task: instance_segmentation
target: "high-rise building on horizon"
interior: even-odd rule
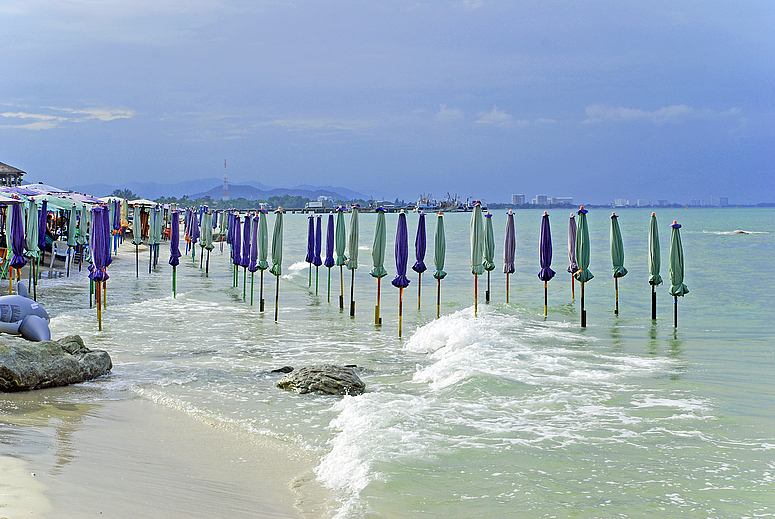
[[[524,205],[526,202],[526,195],[522,194],[512,194],[511,201],[512,205]]]

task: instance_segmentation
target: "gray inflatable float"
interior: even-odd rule
[[[48,324],[50,319],[45,309],[36,302],[29,298],[27,288],[20,282],[17,288],[18,295],[0,296],[0,332],[15,335],[21,335],[24,339],[37,342],[50,340],[51,334]]]

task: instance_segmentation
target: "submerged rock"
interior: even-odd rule
[[[8,392],[62,386],[94,379],[108,373],[112,368],[112,362],[107,352],[102,350],[90,350],[85,346],[81,337],[77,335],[72,335],[56,341],[30,342],[13,336],[0,336],[0,391]]]
[[[279,388],[300,393],[318,392],[335,395],[361,395],[364,391],[365,385],[356,374],[354,368],[328,364],[320,364],[299,368],[285,375],[277,384]]]

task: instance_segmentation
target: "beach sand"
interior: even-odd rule
[[[125,518],[211,518],[215,517],[298,518],[324,517],[327,496],[314,480],[312,457],[281,441],[220,428],[129,392],[116,391],[109,393],[85,385],[0,395],[0,518],[35,517],[75,518],[92,517]]]

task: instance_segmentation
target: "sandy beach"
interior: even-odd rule
[[[132,518],[137,517],[171,518],[176,517],[202,518],[225,517],[288,518],[322,516],[323,493],[318,490],[311,472],[312,460],[280,441],[251,437],[198,420],[178,411],[126,392],[114,392],[106,397],[105,392],[88,386],[76,386],[5,395],[0,396],[0,518],[37,517],[75,518],[88,517]]]

